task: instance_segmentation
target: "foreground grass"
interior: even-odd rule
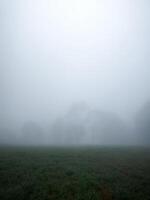
[[[59,200],[109,200],[113,199],[118,200],[134,199],[139,200],[150,200],[150,149],[146,148],[128,147],[82,147],[78,148],[52,147],[1,147],[0,150],[0,200]]]

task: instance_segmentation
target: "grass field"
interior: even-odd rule
[[[128,147],[63,147],[0,147],[0,200],[55,200],[53,199],[60,200],[109,200],[113,199],[118,200],[124,200],[128,199],[135,200],[150,200],[150,149],[146,148]]]

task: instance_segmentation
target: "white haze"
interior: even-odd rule
[[[22,135],[22,130],[25,124],[32,121],[36,123],[49,138],[52,133],[52,128],[57,120],[61,118],[62,122],[72,106],[82,102],[88,105],[88,112],[98,111],[97,110],[108,113],[113,113],[127,125],[129,130],[127,134],[133,131],[137,114],[140,110],[150,98],[150,52],[149,48],[150,44],[150,11],[149,13],[150,3],[148,0],[60,0],[1,0],[0,3],[0,106],[0,127],[2,132],[6,129],[11,130],[7,139],[11,141],[12,137]]]

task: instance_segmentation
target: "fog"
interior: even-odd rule
[[[0,5],[0,120],[0,144],[7,144],[66,145],[81,145],[85,144],[100,145],[149,145],[150,137],[150,53],[149,47],[150,45],[150,25],[149,21],[150,17],[150,2],[146,0],[76,0],[1,0]]]

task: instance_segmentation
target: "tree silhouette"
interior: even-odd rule
[[[139,135],[139,137],[141,141],[141,143],[148,145],[149,144],[150,146],[150,101],[145,103],[137,114],[136,119],[136,130]]]

